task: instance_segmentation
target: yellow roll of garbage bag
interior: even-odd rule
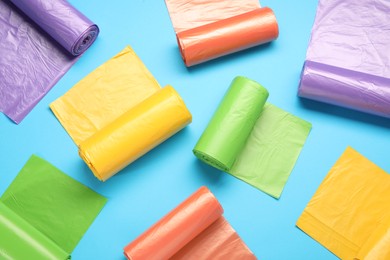
[[[126,47],[124,50],[92,72],[63,96],[52,103],[50,107],[55,115],[79,148],[79,154],[88,165],[96,177],[100,180],[105,181],[135,160],[183,128],[191,122],[192,117],[180,96],[171,86],[161,88],[155,79],[130,47]]]
[[[79,149],[79,153],[98,179],[102,180],[106,180],[119,171],[180,130],[185,126],[191,122],[191,116],[184,103],[178,94],[171,86],[167,86],[154,94],[127,112],[80,144]]]
[[[298,227],[341,259],[372,260],[390,260],[390,175],[349,146],[330,171],[307,206],[297,222]]]

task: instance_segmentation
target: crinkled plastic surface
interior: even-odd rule
[[[52,103],[50,107],[60,122],[78,146],[80,155],[98,179],[104,181],[153,148],[183,128],[191,122],[192,117],[178,93],[170,86],[161,88],[155,79],[130,47],[126,47],[124,50],[91,73],[81,81],[62,97]]]
[[[309,133],[311,129],[311,124],[276,107],[266,102],[268,95],[268,91],[256,82],[244,77],[236,77],[204,132],[197,143],[193,151],[196,156],[209,165],[229,173],[274,197],[279,198]]]
[[[176,34],[179,47],[181,54],[186,66],[191,66],[229,54],[275,40],[278,36],[279,31],[275,15],[270,8],[261,8],[257,0],[234,1],[218,0],[198,1],[200,0],[165,0]]]
[[[5,0],[0,2],[0,110],[16,123],[20,123],[24,118],[77,60],[77,56],[84,52],[95,40],[99,31],[98,27],[65,0]]]
[[[390,56],[389,52],[390,44],[388,33],[390,29],[390,1],[380,0],[375,1],[369,0],[354,1],[350,0],[320,0],[308,50],[305,63],[303,68],[299,90],[299,96],[386,117],[390,117]]]
[[[124,253],[127,258],[132,260],[143,259],[249,259],[257,259],[247,247],[235,231],[223,217],[223,209],[212,193],[206,187],[202,187],[183,202],[128,245],[124,249]]]
[[[341,259],[374,260],[386,260],[390,258],[390,175],[353,149],[349,146],[330,171],[307,206],[297,222],[297,226],[332,252]]]
[[[70,259],[71,253],[103,207],[106,202],[105,198],[69,177],[43,159],[33,155],[0,199],[0,259]]]

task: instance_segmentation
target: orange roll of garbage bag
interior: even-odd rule
[[[238,1],[220,0],[165,0],[166,5],[176,34],[179,47],[182,57],[187,67],[194,65],[229,54],[275,40],[278,36],[279,32],[277,20],[272,10],[266,7],[262,8],[257,0],[242,0]]]
[[[166,86],[155,93],[133,108],[128,111],[96,133],[87,139],[79,145],[79,154],[99,180],[105,181],[116,173],[176,133],[191,122],[192,117],[183,101],[177,92],[170,86]]]
[[[151,260],[156,259],[210,259],[229,256],[233,258],[248,259],[257,259],[250,250],[249,250],[234,230],[222,216],[223,210],[219,202],[206,187],[202,187],[136,239],[124,248],[124,255],[130,260],[146,259]]]
[[[278,25],[273,11],[269,8],[261,8],[229,18],[181,32],[177,34],[177,39],[182,57],[187,67],[213,59],[272,41],[278,37]]]

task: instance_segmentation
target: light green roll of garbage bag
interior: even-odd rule
[[[274,197],[279,198],[311,129],[311,124],[281,109],[266,102],[268,95],[268,91],[258,83],[248,78],[239,76],[235,78],[208,125],[193,150],[194,154],[202,161],[218,169],[229,173]]]
[[[196,156],[203,161],[223,171],[229,171],[232,167],[237,157],[241,152],[258,118],[269,95],[268,91],[262,86],[256,82],[244,77],[236,77],[233,81],[230,87],[205,130],[200,138],[193,151]]]

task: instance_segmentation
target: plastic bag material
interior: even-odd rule
[[[77,60],[79,55],[83,53],[95,40],[99,32],[97,26],[65,0],[6,0],[0,2],[0,68],[0,79],[0,110],[16,123],[20,123],[33,108],[70,68]]]
[[[55,115],[79,148],[79,154],[99,180],[106,180],[135,160],[183,128],[191,122],[192,117],[178,93],[170,86],[161,88],[155,79],[130,47],[126,47],[124,50],[98,68],[78,83],[62,97],[53,102],[50,106]]]
[[[390,2],[385,0],[374,1],[370,0],[355,1],[347,0],[320,0],[318,7],[305,62],[302,72],[298,95],[302,97],[390,118],[390,56],[389,52],[390,42],[385,32],[390,30]]]
[[[33,155],[28,161],[0,199],[0,259],[70,259],[70,255],[88,228],[106,203],[106,199],[85,186],[69,177],[43,159]]]
[[[188,1],[182,0],[165,0],[176,34],[180,52],[184,61],[187,66],[191,66],[232,53],[275,40],[278,36],[279,32],[276,18],[273,12],[270,8],[261,8],[257,0],[247,0],[238,2],[215,0],[202,1],[192,0]]]
[[[299,228],[324,246],[341,259],[374,260],[386,260],[390,258],[390,175],[353,149],[348,147],[332,168],[296,223]]]
[[[223,209],[212,193],[206,187],[202,187],[136,239],[124,248],[124,253],[127,258],[132,260],[143,259],[222,259],[257,259],[254,255],[247,247],[235,231],[223,217]]]
[[[276,107],[266,102],[269,94],[265,88],[256,82],[244,77],[236,77],[202,135],[193,150],[194,154],[202,161],[220,170],[227,172],[274,197],[279,198],[309,133],[311,129],[311,124]]]

